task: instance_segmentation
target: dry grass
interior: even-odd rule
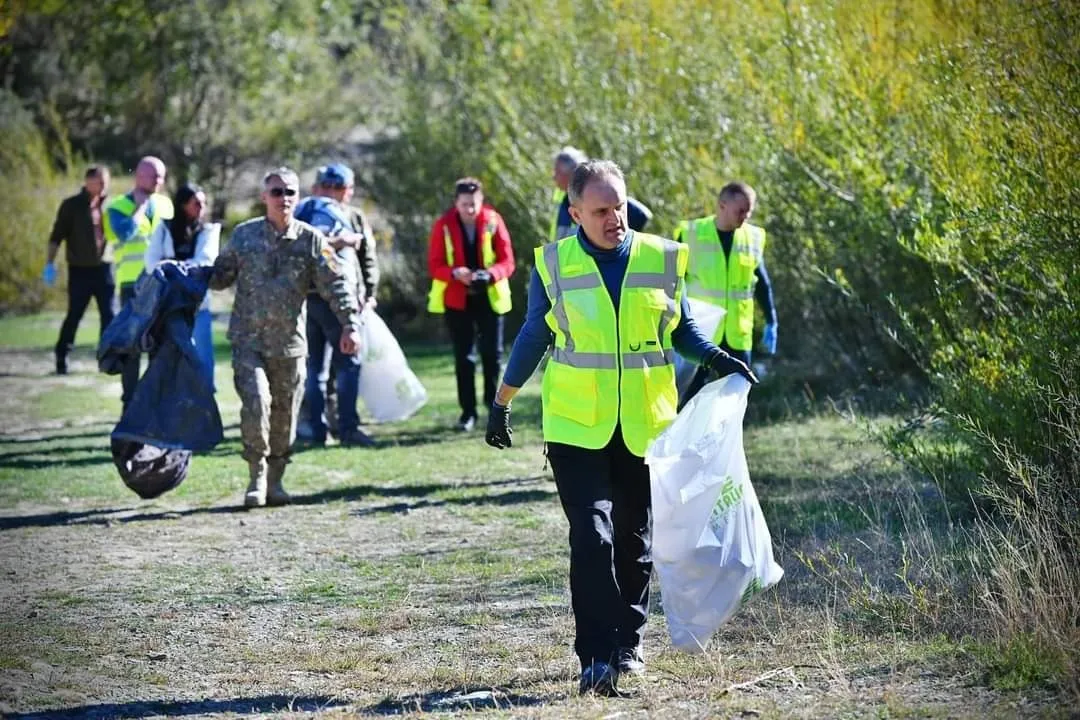
[[[566,528],[542,456],[532,387],[521,400],[520,447],[500,455],[478,440],[441,431],[455,416],[448,352],[413,353],[414,365],[432,393],[433,405],[407,424],[373,430],[384,445],[375,451],[330,449],[299,454],[287,477],[301,504],[262,512],[233,511],[243,483],[235,430],[236,405],[224,367],[218,371],[228,439],[218,452],[196,458],[191,479],[167,497],[143,504],[121,487],[102,449],[108,423],[83,421],[115,412],[113,379],[96,376],[82,349],[74,376],[45,383],[48,350],[18,350],[20,367],[2,380],[6,391],[40,390],[25,420],[8,416],[0,442],[0,708],[10,717],[129,717],[266,713],[279,717],[450,713],[492,717],[967,717],[1068,716],[1057,694],[1036,684],[1017,689],[991,688],[986,647],[949,629],[962,624],[936,595],[952,580],[940,555],[949,538],[933,508],[937,501],[907,479],[849,418],[815,414],[747,429],[750,465],[787,577],[724,626],[707,654],[689,657],[669,648],[657,592],[647,642],[649,673],[627,700],[577,697],[567,585]]]

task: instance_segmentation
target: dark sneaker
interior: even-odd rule
[[[636,675],[640,675],[644,673],[646,668],[644,660],[641,646],[640,645],[630,648],[619,648],[615,657],[615,664],[619,674]]]
[[[616,668],[604,662],[595,661],[583,669],[578,689],[581,694],[594,693],[605,696],[618,697],[620,694],[616,687],[618,672]]]
[[[340,436],[339,440],[341,447],[363,447],[367,448],[374,447],[377,443],[371,437],[359,429],[355,429]]]
[[[65,375],[69,373],[68,365],[66,357],[58,355],[56,357],[56,375]]]
[[[477,419],[476,415],[462,414],[456,425],[457,430],[464,432],[470,432],[474,430]]]

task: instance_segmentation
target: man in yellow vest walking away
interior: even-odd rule
[[[159,192],[165,182],[166,170],[165,164],[158,157],[146,156],[139,161],[134,174],[135,187],[132,191],[111,200],[106,209],[104,226],[106,239],[111,247],[115,265],[116,283],[119,287],[121,306],[135,296],[135,284],[144,270],[144,259],[151,234],[158,224],[173,217],[174,209],[168,196]],[[138,382],[140,370],[140,357],[134,354],[125,363],[121,373],[123,405],[127,405]]]
[[[712,339],[723,349],[749,366],[754,342],[755,298],[762,309],[766,321],[761,342],[769,355],[776,353],[778,325],[771,282],[766,269],[764,257],[766,234],[764,229],[748,222],[756,202],[756,193],[748,184],[736,181],[726,184],[718,194],[716,214],[680,223],[673,237],[688,246],[690,254],[687,276],[687,293],[690,298],[722,307],[726,312]],[[701,367],[681,400],[680,407],[698,392],[708,377],[708,368]]]
[[[642,637],[648,614],[649,582],[652,567],[650,474],[643,457],[649,444],[676,416],[675,352],[724,376],[736,372],[756,383],[750,369],[702,336],[690,315],[685,293],[688,251],[683,244],[628,229],[626,184],[618,166],[608,161],[588,161],[577,166],[567,189],[577,233],[536,249],[525,324],[517,337],[489,418],[485,441],[499,449],[511,446],[510,402],[552,346],[551,355],[544,372],[542,392],[543,434],[558,491],[570,528],[570,589],[576,628],[575,650],[581,664],[580,691],[616,696],[619,675],[644,672]]]

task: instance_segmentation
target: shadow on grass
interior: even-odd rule
[[[506,505],[544,501],[553,497],[556,492],[544,490],[522,490],[490,495],[465,498],[457,498],[441,500],[421,500],[412,503],[402,502],[375,507],[358,509],[351,514],[355,517],[360,517],[381,514],[405,513],[424,508],[453,506],[454,505]]]
[[[72,512],[60,511],[29,515],[0,517],[0,531],[32,527],[49,527],[67,525],[102,525],[176,519],[194,515],[214,515],[264,511],[229,505],[190,508],[177,510],[164,510],[127,515],[120,514],[139,510],[138,506],[121,508],[111,508]],[[307,495],[294,495],[292,504],[301,506],[340,502],[354,502],[370,496],[416,498],[448,490],[476,489],[527,483],[542,480],[541,476],[455,485],[435,484],[383,487],[371,485],[360,485],[329,489]],[[405,512],[417,508],[456,505],[504,505],[545,500],[555,493],[543,490],[517,490],[499,494],[485,494],[469,497],[429,501],[421,499],[413,503],[403,502],[355,511],[352,515],[357,516],[387,512]]]
[[[355,485],[331,489],[307,495],[294,496],[293,505],[310,505],[341,501],[346,502],[356,501],[370,496],[416,498],[415,502],[400,502],[352,511],[354,516],[405,512],[424,507],[488,504],[503,505],[547,499],[555,493],[544,490],[517,490],[496,494],[486,493],[473,496],[434,500],[423,499],[424,496],[449,490],[470,490],[524,484],[543,480],[544,476],[531,476],[457,485],[434,483],[388,487],[369,485]]]
[[[347,705],[344,701],[327,696],[303,696],[268,695],[252,698],[238,698],[217,700],[167,701],[136,701],[125,703],[108,703],[22,713],[8,713],[3,717],[20,720],[94,718],[143,718],[161,716],[184,716],[223,713],[231,713],[243,715],[268,713],[278,711],[301,712],[313,712]]]
[[[376,431],[371,436],[375,443],[369,450],[376,450],[391,449],[397,447],[409,447],[446,442],[466,437],[454,427],[438,425],[425,429],[380,434]],[[294,455],[324,450],[328,447],[297,439],[292,451]],[[368,431],[381,426],[376,424],[368,426]],[[482,437],[477,432],[473,436]],[[330,447],[341,447],[339,444]]]
[[[0,467],[27,470],[38,470],[56,468],[72,468],[113,463],[107,434],[100,449],[101,453],[82,457],[72,458],[69,453],[59,453],[54,451],[40,450],[18,453],[0,454]],[[208,457],[222,457],[237,455],[236,447],[219,446],[209,451],[196,453],[197,456]],[[77,451],[80,455],[87,452],[91,452],[96,448],[83,448]]]
[[[0,448],[7,450],[8,445],[44,444],[65,441],[81,441],[59,448],[36,448],[26,449],[17,446],[10,451],[0,452],[0,467],[28,470],[48,469],[55,467],[78,467],[111,462],[110,438],[112,423],[106,431],[71,434],[61,434],[33,439],[16,439],[0,438]],[[226,438],[212,450],[197,452],[195,456],[210,457],[221,457],[237,455],[238,450]],[[238,428],[238,423],[224,427],[226,433]]]
[[[171,519],[176,519],[191,515],[229,514],[247,511],[242,506],[213,506],[180,510],[165,510],[149,513],[141,513],[134,515],[117,515],[121,513],[135,511],[138,507],[101,509],[77,512],[59,511],[29,515],[0,517],[0,531],[32,527],[48,527],[68,525],[103,525]]]
[[[388,698],[375,705],[355,710],[360,715],[374,715],[378,716],[410,714],[417,712],[449,712],[487,710],[511,710],[522,707],[536,706],[547,702],[547,698],[517,694],[502,688],[486,688],[470,689],[466,687],[459,690],[437,691],[397,698]]]
[[[0,436],[0,446],[47,443],[51,442],[107,437],[115,423],[100,423],[102,429],[93,431],[26,437],[32,430],[24,431],[23,436]],[[50,428],[51,431],[57,428]]]

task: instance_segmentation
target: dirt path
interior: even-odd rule
[[[289,470],[301,502],[290,507],[245,513],[234,509],[237,461],[231,453],[200,459],[199,472],[223,485],[220,492],[141,503],[134,496],[100,489],[91,478],[109,476],[107,457],[76,466],[39,466],[13,471],[11,458],[45,458],[79,442],[79,424],[71,419],[50,423],[51,435],[8,424],[0,464],[6,497],[26,497],[0,510],[0,707],[6,717],[129,717],[270,714],[284,718],[311,714],[376,716],[420,712],[544,718],[589,717],[1068,717],[1045,693],[1000,693],[986,687],[984,674],[952,644],[894,636],[854,637],[838,616],[841,592],[802,570],[792,554],[796,545],[777,542],[787,576],[780,587],[763,595],[723,629],[717,644],[703,657],[671,651],[656,594],[647,645],[649,672],[626,699],[578,698],[573,691],[577,668],[570,649],[573,629],[568,600],[565,524],[548,474],[537,467],[538,444],[527,440],[521,455],[475,455],[491,466],[454,458],[473,451],[452,437],[440,448],[404,447],[353,455],[341,450],[302,454]],[[68,472],[86,474],[88,484],[73,486],[67,500],[34,501],[32,483],[51,483],[59,495]]]

